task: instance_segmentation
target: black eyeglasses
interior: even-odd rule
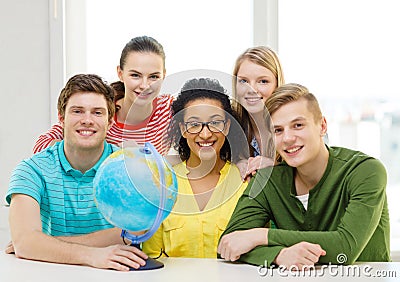
[[[195,134],[199,133],[203,130],[204,126],[208,126],[207,127],[210,132],[217,133],[222,132],[225,128],[226,121],[224,120],[213,120],[215,121],[203,122],[193,121],[184,123],[186,131],[189,133]]]

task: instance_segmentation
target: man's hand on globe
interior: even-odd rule
[[[132,268],[137,269],[141,266],[145,265],[145,261],[148,257],[146,254],[136,247],[124,245],[113,245],[108,247],[100,248],[90,248],[89,252],[85,252],[82,256],[84,259],[84,264],[98,268],[107,269],[112,269],[122,271],[128,271]]]

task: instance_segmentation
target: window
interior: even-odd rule
[[[123,47],[132,37],[144,35],[152,36],[163,45],[166,55],[166,63],[167,75],[189,70],[200,69],[209,69],[232,74],[235,58],[247,48],[252,45],[253,39],[253,11],[252,2],[247,0],[233,1],[225,0],[221,1],[207,0],[194,2],[190,1],[168,0],[141,1],[121,0],[110,1],[104,0],[86,0],[87,18],[86,22],[87,46],[87,71],[99,73],[109,81],[117,80],[116,70]]]
[[[287,82],[297,82],[307,87],[318,97],[328,122],[329,144],[357,149],[369,154],[381,160],[386,167],[388,174],[388,182],[387,191],[391,224],[391,250],[400,251],[400,207],[397,202],[400,197],[400,108],[399,89],[393,86],[397,83],[400,61],[400,42],[396,36],[400,22],[398,15],[400,3],[390,0],[376,1],[354,0],[322,1],[314,0],[300,1],[280,0],[279,5],[279,55],[282,61]]]

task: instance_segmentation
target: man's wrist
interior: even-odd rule
[[[262,245],[268,245],[268,228],[256,228],[257,236],[257,246]]]
[[[279,253],[278,253],[273,261],[273,263],[279,266],[280,264],[280,257],[285,251],[286,253],[286,249],[288,248],[284,248],[282,249],[281,249]]]

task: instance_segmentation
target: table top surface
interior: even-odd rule
[[[351,266],[333,266],[324,268],[320,266],[313,270],[306,272],[273,270],[261,267],[244,264],[226,262],[222,260],[212,259],[168,258],[159,259],[165,263],[164,268],[154,270],[122,272],[111,270],[106,270],[83,266],[58,264],[19,259],[12,255],[6,255],[2,249],[0,256],[0,280],[10,282],[38,281],[42,282],[51,281],[63,282],[86,281],[115,281],[119,282],[130,281],[160,281],[164,282],[173,281],[201,281],[205,282],[216,281],[264,281],[271,280],[275,281],[293,279],[308,281],[315,279],[319,281],[338,279],[346,281],[364,280],[368,277],[368,281],[400,281],[400,263],[396,262],[386,263],[364,263]]]

